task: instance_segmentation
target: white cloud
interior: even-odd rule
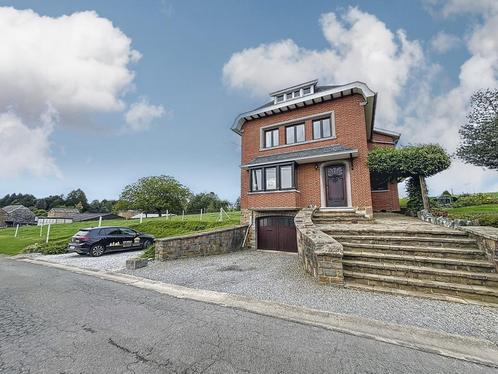
[[[131,40],[107,19],[100,17],[93,11],[81,12],[55,18],[39,15],[31,10],[21,10],[0,7],[0,88],[0,107],[12,105],[18,113],[39,115],[49,101],[62,115],[66,112],[86,112],[123,110],[124,105],[119,96],[129,87],[134,77],[133,72],[128,69],[128,64],[139,59],[141,54],[131,48]]]
[[[162,117],[167,112],[162,105],[157,106],[149,104],[145,99],[140,101],[132,104],[128,110],[125,115],[126,125],[127,130],[134,132],[138,132],[143,131],[149,129],[151,125],[154,120]]]
[[[101,112],[122,112],[126,106],[121,97],[133,87],[134,74],[129,67],[130,63],[138,61],[141,57],[140,53],[131,47],[131,40],[109,20],[99,16],[93,11],[79,12],[59,17],[42,16],[31,10],[18,10],[11,7],[0,7],[0,112],[8,109],[10,113],[4,115],[2,146],[6,146],[5,139],[17,140],[14,147],[8,147],[8,158],[11,162],[1,161],[0,173],[7,171],[26,170],[35,174],[57,172],[50,150],[49,138],[55,122],[60,126],[73,121],[67,121]],[[39,160],[34,162],[34,157],[23,157],[39,151]],[[33,151],[26,151],[26,147],[32,147]],[[46,113],[47,104],[51,109]],[[80,121],[82,126],[87,121]],[[45,125],[48,119],[50,126]]]
[[[12,112],[0,113],[0,171],[2,177],[7,177],[21,173],[28,172],[37,176],[52,175],[60,176],[60,173],[50,152],[50,142],[49,138],[52,132],[53,128],[49,120],[42,125],[34,128],[27,127],[18,116]]]
[[[255,96],[262,97],[273,90],[319,77],[321,84],[338,84],[358,80],[363,81],[379,93],[377,118],[383,126],[392,127],[397,121],[399,109],[396,100],[408,80],[410,73],[423,59],[422,50],[418,42],[408,40],[403,30],[393,32],[382,22],[373,15],[363,12],[357,8],[349,8],[347,12],[339,17],[334,13],[323,14],[319,20],[324,36],[331,46],[323,50],[311,50],[298,46],[293,40],[287,39],[243,50],[232,55],[229,61],[223,66],[223,77],[226,84],[232,88],[244,90]]]
[[[445,31],[441,31],[434,36],[431,40],[430,44],[432,49],[433,50],[438,53],[443,54],[457,47],[460,43],[460,39],[458,36],[444,32]]]

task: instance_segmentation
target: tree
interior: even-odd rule
[[[77,207],[79,204],[79,208],[83,211],[87,211],[89,207],[88,201],[85,193],[80,189],[77,189],[72,191],[67,195],[66,200],[66,204],[69,206],[73,206]]]
[[[467,123],[463,124],[459,131],[461,139],[461,142],[456,153],[458,157],[467,163],[492,169],[498,169],[498,89],[480,90],[474,93],[471,98],[471,108],[470,112],[467,116]]]
[[[238,197],[235,201],[233,205],[233,209],[237,211],[240,211],[241,209],[240,201],[240,197]]]
[[[230,207],[230,202],[225,200],[221,200],[213,191],[209,193],[200,193],[192,196],[189,202],[187,210],[190,213],[198,213],[201,209],[205,212],[218,212],[222,208],[226,210]]]
[[[402,148],[375,148],[368,156],[368,168],[379,177],[388,180],[399,182],[409,177],[410,179],[407,184],[407,190],[410,199],[407,205],[412,210],[417,210],[421,207],[427,210],[430,208],[427,188],[425,178],[432,176],[446,169],[450,166],[451,162],[450,158],[446,151],[439,145],[435,144],[430,144],[426,145],[410,146]]]
[[[92,213],[97,213],[101,212],[101,204],[99,200],[92,200],[89,205],[88,211]]]
[[[133,184],[126,186],[120,196],[120,200],[125,202],[120,204],[129,208],[142,210],[146,212],[156,212],[160,215],[167,210],[171,213],[179,214],[187,206],[191,193],[189,189],[181,184],[174,177],[162,175],[163,176],[153,176],[142,178]]]

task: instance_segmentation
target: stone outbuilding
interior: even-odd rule
[[[2,208],[6,215],[5,222],[6,226],[16,226],[17,224],[21,225],[25,225],[36,224],[35,215],[30,209],[22,205],[10,205]]]
[[[64,208],[54,208],[50,209],[47,215],[48,218],[66,218],[76,214],[80,213],[78,209],[76,208],[66,208],[62,207]]]

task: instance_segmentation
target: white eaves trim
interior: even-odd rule
[[[365,110],[368,128],[372,129],[375,107],[375,101],[376,93],[369,88],[365,83],[357,81],[347,84],[294,99],[240,114],[236,118],[231,128],[235,132],[241,135],[241,130],[244,123],[248,120],[255,119],[283,112],[297,108],[336,98],[339,98],[345,95],[360,94],[365,98],[366,102]]]
[[[337,152],[332,152],[327,154],[308,156],[297,158],[282,159],[277,161],[269,161],[260,163],[241,165],[240,168],[250,168],[267,165],[284,163],[289,162],[295,162],[298,164],[310,163],[315,162],[319,162],[333,160],[343,159],[347,157],[358,157],[358,149],[352,149],[352,150]]]
[[[376,126],[373,131],[380,134],[390,136],[397,138],[399,138],[401,135],[401,133],[385,129],[377,128]]]

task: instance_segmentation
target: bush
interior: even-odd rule
[[[452,205],[452,207],[462,207],[478,205],[491,204],[498,204],[498,197],[493,196],[489,194],[479,193],[470,195],[463,195],[459,196],[457,200]]]
[[[408,194],[408,199],[406,207],[409,212],[417,213],[419,211],[423,209],[423,203],[419,179],[418,177],[412,177],[407,180],[406,186],[406,190]]]
[[[142,258],[153,259],[155,258],[155,245],[152,245],[146,250],[144,252],[140,257]]]
[[[63,240],[49,241],[49,243],[36,243],[29,245],[23,249],[23,253],[41,253],[46,255],[51,254],[60,254],[67,253],[68,239]]]

